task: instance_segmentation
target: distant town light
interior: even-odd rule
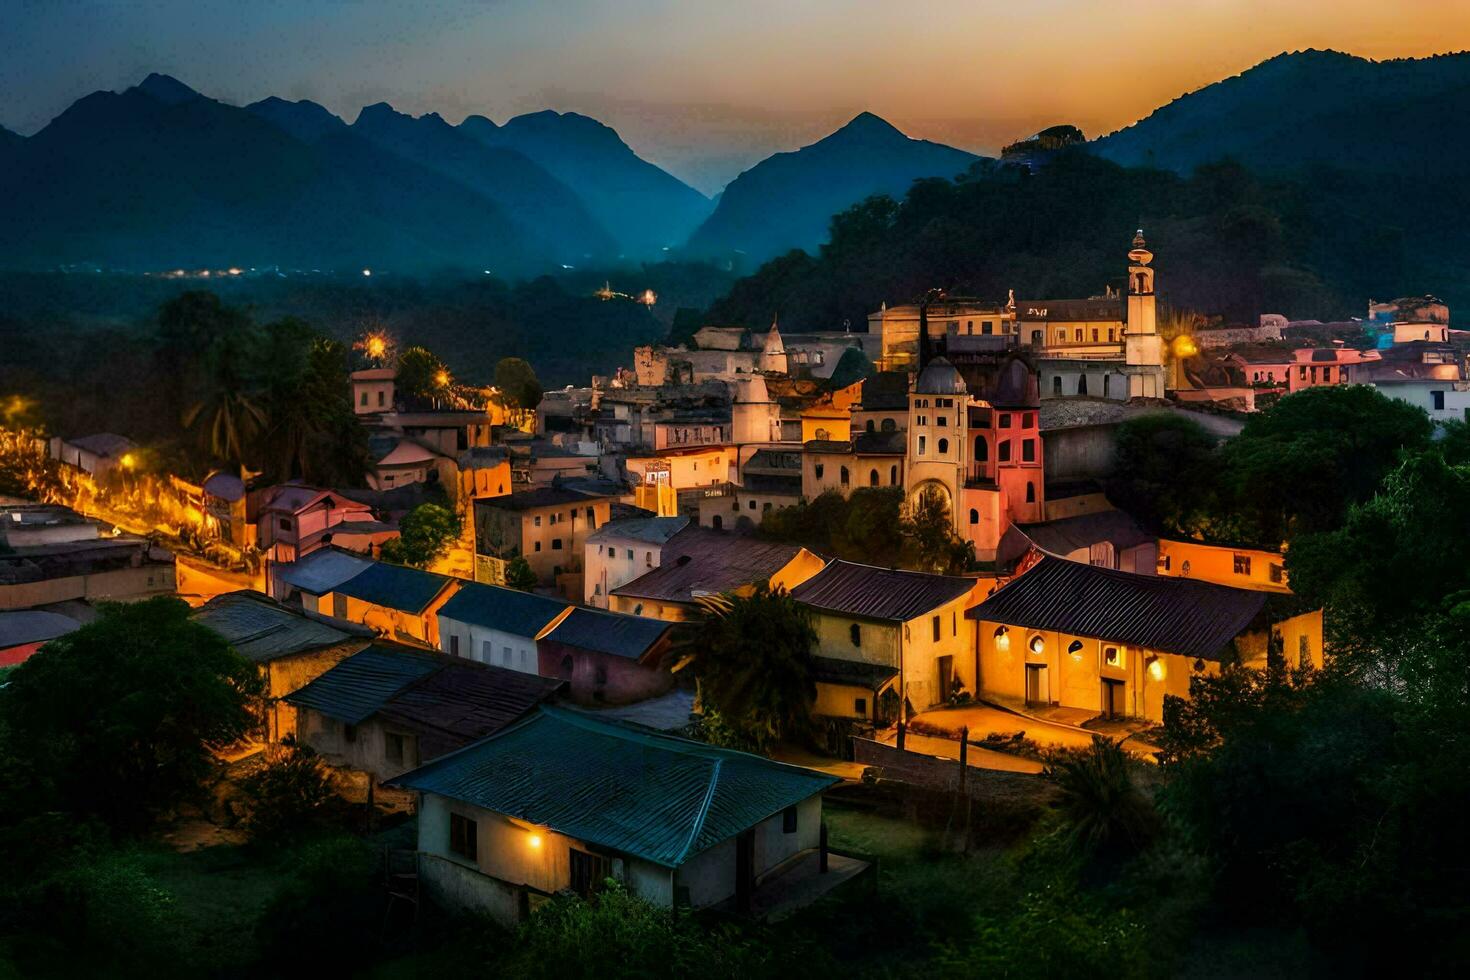
[[[136,464],[136,459],[133,453],[129,452],[124,454],[120,460],[121,465],[126,469],[133,469]]]
[[[365,277],[371,277],[373,271],[369,268],[364,268],[362,271],[362,275]]]
[[[651,289],[645,289],[640,297],[639,302],[646,306],[652,306],[656,304],[657,300],[657,294]]]

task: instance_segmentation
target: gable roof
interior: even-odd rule
[[[691,519],[687,516],[655,517],[625,519],[610,521],[587,537],[588,542],[598,542],[610,539],[627,539],[662,545],[689,525]]]
[[[526,672],[451,658],[439,658],[437,669],[404,687],[386,699],[376,713],[384,722],[412,730],[418,735],[420,759],[435,758],[488,735],[515,720],[563,687],[563,681]]]
[[[639,616],[627,615],[577,607],[542,639],[579,648],[635,660],[642,658],[675,625],[670,622]]]
[[[1266,602],[1267,594],[1169,576],[1139,575],[1048,556],[965,614],[969,618],[1025,628],[1053,630],[1197,658],[1218,659],[1222,648],[1251,624]]]
[[[356,637],[365,641],[372,636],[371,631],[346,623],[328,623],[291,608],[261,593],[249,589],[215,596],[190,615],[194,621],[217,632],[241,655],[257,663],[266,663],[282,657],[348,642]]]
[[[1020,529],[1031,541],[1044,550],[1060,555],[1105,542],[1111,542],[1116,549],[1124,550],[1158,540],[1144,531],[1130,515],[1117,509],[1059,519],[1042,523],[1020,525]],[[1048,486],[1048,497],[1053,496]]]
[[[837,777],[624,724],[605,722],[543,704],[533,713],[477,743],[393,780],[389,784],[432,793],[539,825],[574,838],[671,868],[841,781]]]
[[[768,579],[791,561],[801,550],[800,546],[690,526],[666,544],[659,567],[612,591],[613,595],[671,602],[691,602],[696,596],[725,593],[751,583]]]
[[[410,567],[382,562],[373,562],[369,567],[336,587],[333,591],[371,604],[421,614],[452,580],[448,577]]]
[[[348,724],[359,724],[380,710],[388,700],[411,684],[440,669],[439,657],[434,654],[407,647],[385,644],[374,644],[341,662],[283,699],[293,705],[311,709]]]
[[[465,581],[456,593],[439,609],[440,619],[448,619],[533,638],[569,607],[568,602],[513,589]]]
[[[489,498],[475,499],[476,508],[512,511],[521,511],[567,504],[590,504],[605,497],[600,494],[583,492],[557,486],[537,488]]]
[[[27,610],[0,611],[0,649],[54,639],[80,628],[81,623],[70,617],[49,611]]]
[[[323,595],[332,591],[345,582],[356,576],[373,564],[372,560],[363,556],[336,548],[324,547],[313,551],[293,562],[272,564],[269,572],[278,580],[314,595]]]
[[[816,608],[865,618],[901,622],[913,619],[964,595],[974,588],[976,579],[883,568],[835,559],[814,576],[792,590],[792,596],[799,601]]]

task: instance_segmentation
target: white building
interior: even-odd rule
[[[483,663],[538,674],[537,639],[547,633],[563,620],[573,607],[565,601],[503,587],[463,581],[460,590],[438,610],[439,648],[446,653]]]
[[[690,518],[683,516],[638,518],[610,522],[587,537],[584,547],[584,600],[587,605],[603,609],[609,608],[609,597],[613,591],[660,565],[664,546],[670,539],[691,524]]]

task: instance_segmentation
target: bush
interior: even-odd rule
[[[248,806],[244,825],[253,840],[279,840],[302,836],[318,830],[341,812],[343,804],[331,787],[329,770],[309,747],[281,744],[266,750],[265,764],[241,780],[240,787]]]
[[[378,949],[383,900],[382,892],[375,885],[376,855],[367,844],[356,838],[343,836],[324,839],[302,846],[282,859],[285,866],[295,868],[295,874],[270,901],[255,928],[264,962],[293,964],[295,972],[328,971],[336,975],[368,961]]]
[[[1101,852],[1119,853],[1136,852],[1147,844],[1157,829],[1157,815],[1151,799],[1136,785],[1133,773],[1136,764],[1117,742],[1095,735],[1089,748],[1058,751],[1047,756],[1044,774],[1060,791],[1059,807],[1072,844],[1079,854],[1092,855]]]

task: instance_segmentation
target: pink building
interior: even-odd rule
[[[671,642],[669,634],[675,623],[577,607],[549,633],[536,640],[540,675],[566,681],[571,699],[584,704],[625,704],[664,694],[673,686],[673,675],[660,663]]]
[[[376,521],[369,505],[344,498],[334,492],[296,484],[286,484],[267,490],[257,516],[257,546],[275,562],[291,562],[329,543],[371,555],[383,541],[398,536],[396,527]]]
[[[1240,369],[1247,384],[1284,386],[1292,393],[1312,387],[1349,383],[1350,369],[1365,362],[1379,360],[1381,356],[1377,350],[1364,351],[1350,348],[1304,348],[1290,351],[1250,351],[1231,354],[1229,360]]]

